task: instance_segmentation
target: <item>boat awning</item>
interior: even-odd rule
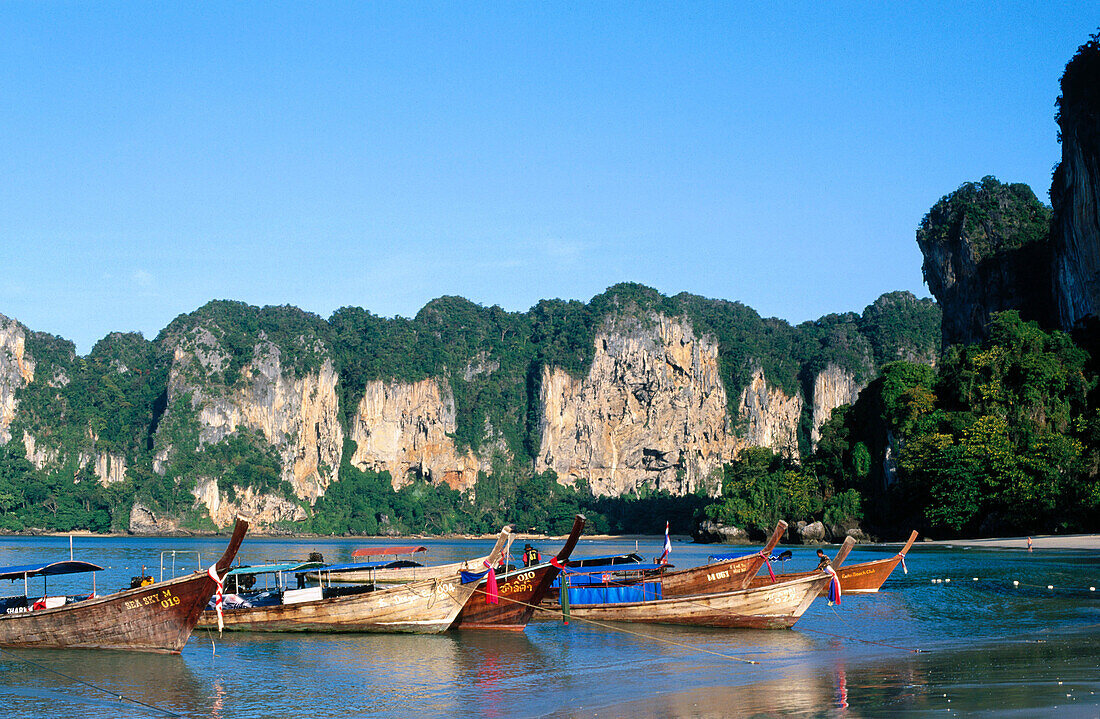
[[[391,547],[372,547],[357,549],[353,551],[352,556],[357,557],[386,556],[393,556],[423,552],[427,552],[428,548],[424,546],[395,546]]]
[[[12,581],[26,577],[45,576],[50,576],[79,573],[102,571],[102,567],[88,562],[67,560],[56,562],[14,566],[0,567],[0,579],[8,579]]]
[[[253,575],[269,573],[290,572],[298,572],[316,569],[325,565],[320,562],[305,562],[301,563],[285,563],[237,567],[230,570],[227,574],[236,576],[243,575]]]
[[[630,564],[640,564],[643,558],[634,552],[629,554],[617,555],[587,556],[574,559],[567,562],[567,566],[572,567],[607,566],[609,565]]]
[[[395,568],[416,567],[423,566],[418,563],[402,560],[396,561],[380,561],[338,564],[320,567],[320,571],[324,573],[332,572],[335,573],[381,569]]]

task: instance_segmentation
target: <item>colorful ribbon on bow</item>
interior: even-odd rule
[[[764,563],[768,570],[771,580],[773,583],[777,581],[776,575],[774,573],[770,564],[770,560],[768,555],[763,551],[758,552],[763,559]]]
[[[904,575],[908,573],[907,568],[905,562],[905,555],[901,555],[901,561],[903,568]]]
[[[825,571],[829,573],[831,577],[828,593],[828,597],[829,605],[840,605],[842,592],[838,576],[835,570],[832,566],[826,566]]]
[[[215,596],[215,610],[217,615],[219,634],[223,631],[224,627],[223,614],[224,590],[224,581],[228,574],[228,570],[224,577],[219,577],[216,570],[216,565],[211,565],[208,570],[208,575],[215,581],[217,586]]]
[[[560,562],[557,557],[552,557],[550,560],[550,564],[560,570],[565,570],[565,565]]]
[[[483,561],[483,565],[488,569],[487,582],[486,601],[490,604],[498,604],[498,587],[496,579],[496,575],[493,566],[487,561]]]

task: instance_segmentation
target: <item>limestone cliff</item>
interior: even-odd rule
[[[1055,212],[1053,273],[1055,299],[1060,327],[1068,330],[1083,329],[1090,323],[1095,327],[1100,321],[1100,43],[1095,35],[1089,42],[1082,46],[1067,66],[1061,81],[1062,94],[1058,100],[1058,118],[1062,148],[1062,158],[1054,176],[1051,192]]]
[[[195,492],[196,498],[205,505],[214,524],[219,527],[231,526],[238,515],[249,517],[251,522],[260,527],[266,527],[279,522],[304,520],[307,515],[302,507],[276,494],[259,492],[250,487],[236,489],[234,497],[230,498],[219,489],[216,478],[204,478],[196,484]]]
[[[479,470],[490,471],[489,462],[476,456],[468,450],[463,453],[458,451],[452,438],[456,425],[454,400],[445,382],[433,378],[414,383],[372,381],[368,384],[352,421],[349,433],[358,446],[350,462],[358,468],[390,472],[395,488],[406,484],[410,474],[421,476],[435,483],[444,482],[453,488],[463,490],[474,486]]]
[[[856,379],[852,372],[831,364],[814,377],[812,400],[812,417],[811,442],[815,449],[820,436],[820,429],[823,423],[828,420],[833,410],[842,405],[854,403],[863,387]]]
[[[0,314],[0,446],[11,440],[10,427],[16,413],[18,402],[16,392],[34,379],[35,361],[25,353],[26,333],[20,324]]]
[[[168,412],[192,410],[198,418],[199,446],[216,443],[243,428],[257,432],[275,449],[282,461],[283,479],[289,482],[298,497],[312,501],[324,493],[325,487],[336,479],[343,443],[336,389],[337,377],[330,360],[325,359],[318,370],[296,378],[282,366],[280,347],[265,339],[262,332],[252,349],[250,360],[241,367],[238,377],[230,386],[219,380],[230,361],[230,356],[208,328],[198,326],[175,344],[168,386]],[[158,470],[162,471],[173,449],[158,430],[157,445]],[[225,499],[214,500],[208,488],[198,492],[214,518]],[[265,517],[264,512],[254,507],[245,510],[262,522]],[[185,401],[190,402],[186,408],[178,405]]]
[[[714,493],[720,483],[716,471],[742,447],[758,443],[797,455],[797,424],[802,402],[768,386],[759,371],[742,395],[741,418],[745,428],[742,436],[733,433],[727,411],[726,391],[719,372],[717,343],[712,337],[696,337],[689,321],[660,314],[626,315],[607,318],[596,338],[594,359],[585,378],[575,378],[558,368],[544,367],[541,382],[541,440],[535,470],[553,469],[564,482],[586,481],[596,494],[618,495],[645,488],[682,494],[702,488]]]

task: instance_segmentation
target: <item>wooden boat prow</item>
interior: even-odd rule
[[[47,648],[115,649],[165,653],[180,653],[217,584],[207,570],[107,595],[89,598],[54,608],[0,615],[0,646]],[[250,524],[246,519],[238,517],[230,543],[211,570],[221,578],[232,563]]]
[[[917,537],[918,532],[912,531],[908,540],[901,550],[894,556],[884,559],[843,566],[839,566],[849,552],[844,550],[846,545],[850,551],[849,540],[853,546],[855,541],[847,537],[832,566],[836,572],[841,585],[842,594],[876,593],[896,567],[901,562]],[[812,571],[778,575],[780,580],[811,575]],[[770,578],[766,576],[753,578],[752,587],[761,586],[770,582]],[[827,587],[822,592],[823,597],[827,592]]]
[[[497,604],[489,604],[484,591],[485,583],[479,585],[455,620],[451,628],[464,629],[503,629],[522,630],[530,620],[534,612],[569,559],[585,526],[586,520],[585,516],[578,513],[564,545],[552,561],[529,567],[524,567],[497,577],[499,598]]]

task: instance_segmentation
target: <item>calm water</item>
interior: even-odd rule
[[[97,717],[169,716],[225,718],[451,716],[520,717],[694,717],[790,715],[851,717],[907,715],[1029,717],[1039,715],[1100,717],[1100,591],[1100,560],[1094,552],[965,550],[916,546],[909,556],[907,576],[899,566],[878,595],[846,598],[838,608],[818,600],[792,631],[714,630],[619,624],[620,631],[580,623],[534,622],[522,633],[456,631],[434,636],[375,635],[301,636],[196,632],[180,657],[114,652],[10,651],[0,654],[0,700],[6,719],[93,714]],[[206,566],[220,553],[224,540],[76,538],[75,556],[110,568],[97,577],[99,591],[121,587],[144,566],[157,576],[163,549],[198,550]],[[350,560],[353,548],[386,542],[370,540],[280,540],[249,538],[241,552],[242,562],[307,558],[310,551],[322,551],[328,561]],[[0,566],[68,556],[68,538],[0,538]],[[430,561],[451,561],[487,551],[489,541],[428,541]],[[715,547],[674,543],[672,559],[680,568],[704,563]],[[582,541],[576,555],[634,551],[634,541]],[[859,562],[891,555],[895,547],[856,547],[848,561]],[[87,591],[88,579],[53,578],[50,591]],[[794,548],[791,570],[813,567],[812,549]],[[653,537],[637,547],[644,555],[658,555],[661,540]],[[195,563],[194,555],[177,554],[177,568]],[[163,710],[149,709],[113,696],[118,694]],[[19,588],[2,583],[0,595],[16,593]]]

